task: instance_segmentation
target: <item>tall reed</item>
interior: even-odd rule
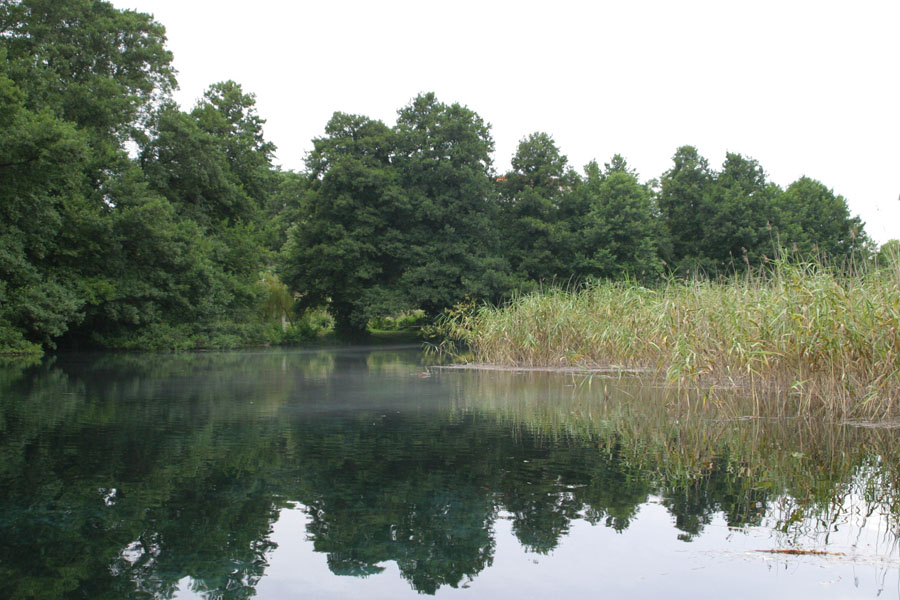
[[[485,306],[452,312],[442,325],[447,336],[462,342],[475,362],[532,367],[602,367],[647,368],[665,374],[669,382],[684,386],[707,385],[748,386],[761,392],[779,391],[797,395],[845,415],[884,416],[900,409],[900,261],[895,257],[885,265],[861,269],[849,274],[818,265],[776,260],[766,269],[720,281],[671,279],[652,289],[633,282],[593,282],[576,290],[550,289],[518,297],[503,306]]]

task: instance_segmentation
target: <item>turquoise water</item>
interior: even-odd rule
[[[8,362],[0,366],[0,598],[392,598],[425,594],[499,598],[590,597],[783,598],[900,598],[897,431],[798,419],[749,418],[734,408],[709,412],[675,401],[649,382],[626,378],[529,373],[458,371],[424,367],[417,349],[358,349],[164,355],[60,356],[35,364]],[[783,550],[829,554],[784,554]]]

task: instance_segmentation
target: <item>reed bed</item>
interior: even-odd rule
[[[503,306],[484,306],[451,312],[442,325],[445,334],[466,348],[468,361],[522,367],[603,367],[642,368],[665,374],[667,381],[683,388],[742,387],[766,395],[782,393],[800,398],[802,407],[822,408],[845,417],[884,418],[900,410],[900,262],[896,257],[886,265],[846,272],[817,265],[775,261],[766,269],[717,281],[671,279],[652,289],[633,282],[593,282],[576,289],[550,289],[518,297]]]

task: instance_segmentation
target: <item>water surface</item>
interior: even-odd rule
[[[898,435],[895,430],[860,428],[790,414],[767,418],[738,396],[724,408],[668,396],[658,386],[632,377],[429,370],[414,349],[346,349],[162,355],[62,356],[34,364],[11,362],[0,365],[0,598],[392,598],[425,594],[501,598],[586,597],[785,598],[900,598],[898,531]],[[783,554],[783,550],[829,552],[825,554]]]

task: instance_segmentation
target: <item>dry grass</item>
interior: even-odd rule
[[[900,409],[900,260],[896,259],[886,266],[865,268],[849,275],[816,265],[774,262],[768,270],[734,277],[726,281],[669,281],[653,290],[630,282],[598,282],[576,290],[552,289],[519,297],[501,307],[485,306],[452,312],[443,324],[444,333],[466,346],[470,361],[526,367],[591,367],[617,365],[629,368],[648,368],[664,374],[669,382],[683,388],[737,386],[769,395],[773,392],[798,396],[806,403],[845,416],[884,417]]]

